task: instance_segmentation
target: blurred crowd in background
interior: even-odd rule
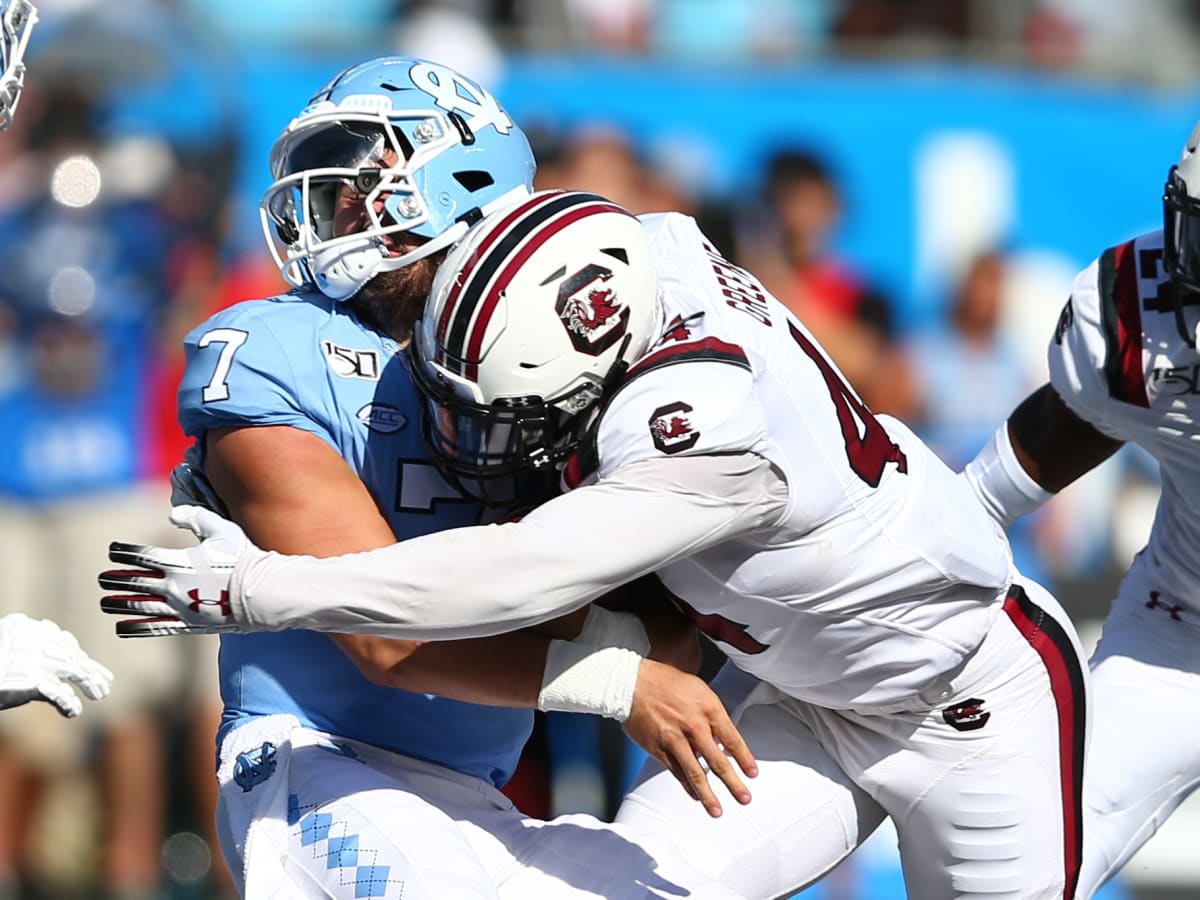
[[[304,58],[327,76],[349,61],[395,52],[441,59],[503,92],[502,74],[511,58],[570,52],[738,67],[781,67],[808,61],[966,61],[1053,78],[1059,73],[1152,91],[1186,89],[1200,79],[1200,4],[1159,0],[439,0],[39,0],[42,22],[30,47],[28,90],[12,130],[0,138],[0,613],[19,609],[54,618],[117,674],[113,696],[68,725],[42,703],[0,716],[0,898],[221,898],[230,896],[212,838],[216,640],[184,638],[118,643],[95,604],[109,539],[181,542],[166,522],[168,474],[186,446],[173,415],[183,333],[220,307],[284,290],[257,229],[256,202],[242,186],[265,177],[266,158],[245,159],[249,131],[281,128],[299,105],[247,117],[235,72],[247,57]],[[1012,294],[1008,249],[1002,241],[981,248],[956,269],[932,316],[912,317],[902,284],[883,283],[839,246],[857,211],[847,200],[842,161],[803,141],[774,147],[759,170],[732,173],[736,191],[697,193],[668,156],[647,157],[633,127],[614,120],[566,128],[524,121],[539,158],[538,187],[590,188],[639,213],[671,208],[691,212],[721,251],[759,276],[819,337],[873,410],[908,420],[954,468],[969,460],[1018,401],[1045,379],[1037,364],[1050,332],[1044,327],[1015,347],[1006,303]],[[1131,449],[1089,479],[1088,491],[1058,499],[1014,534],[1019,565],[1057,589],[1085,633],[1104,613],[1118,575],[1144,536],[1157,487],[1153,466]],[[529,812],[545,815],[582,810],[608,816],[639,759],[613,724],[558,713],[542,720],[509,793]],[[822,886],[824,898],[878,898],[846,873]],[[1140,222],[1114,222],[1114,235],[1133,234]],[[1171,157],[1147,181],[1159,186]],[[1179,145],[1193,123],[1178,121]]]
[[[246,46],[281,40],[292,47],[379,40],[381,33],[398,46],[444,41],[459,46],[479,66],[511,50],[555,51],[565,47],[681,58],[703,57],[715,61],[751,60],[768,63],[823,56],[964,57],[1049,69],[1084,69],[1101,77],[1133,77],[1166,82],[1191,78],[1199,65],[1192,53],[1200,14],[1188,0],[1155,0],[1135,4],[1112,0],[764,0],[748,4],[732,0],[344,0],[332,22],[320,0],[264,0],[249,7],[234,0],[179,0],[211,28]],[[64,0],[63,7],[86,5],[78,0]]]

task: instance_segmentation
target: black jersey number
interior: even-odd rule
[[[854,393],[823,355],[794,323],[789,322],[790,333],[803,351],[817,367],[825,381],[835,408],[845,443],[846,454],[851,469],[864,481],[872,487],[878,487],[887,463],[894,463],[901,474],[907,472],[906,456],[871,412]]]

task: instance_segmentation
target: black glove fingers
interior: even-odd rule
[[[109,595],[101,598],[100,607],[103,612],[116,615],[126,615],[132,613],[146,613],[158,615],[169,609],[165,602],[140,595],[133,596],[125,595]]]
[[[133,591],[160,596],[159,592],[163,586],[162,574],[150,573],[143,569],[136,570],[110,570],[102,572],[98,577],[98,582],[101,587],[108,590]]]
[[[124,620],[116,623],[116,634],[121,638],[142,637],[155,637],[172,635],[187,632],[187,626],[178,619],[169,615],[149,618]]]

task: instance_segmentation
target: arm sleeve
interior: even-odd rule
[[[1025,470],[1015,456],[1006,421],[999,426],[992,438],[967,465],[961,474],[994,520],[1006,530],[1020,517],[1032,511],[1050,499],[1054,495],[1040,486]]]
[[[285,556],[251,547],[240,555],[231,584],[232,599],[255,631],[299,628],[425,640],[483,637],[539,623],[579,608],[620,584],[777,521],[786,509],[787,487],[776,469],[759,454],[746,453],[643,460],[628,464],[602,480],[549,501],[518,522],[453,529],[419,537],[378,550],[332,558]]]

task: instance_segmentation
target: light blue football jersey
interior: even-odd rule
[[[370,489],[399,540],[480,521],[481,507],[463,499],[443,480],[428,460],[421,437],[421,405],[409,377],[406,360],[397,343],[364,324],[345,306],[314,292],[295,292],[278,297],[241,303],[211,317],[185,338],[186,367],[179,395],[179,419],[187,434],[200,439],[208,428],[282,424],[310,431],[336,449]],[[219,671],[225,712],[218,739],[253,716],[289,712],[309,726],[450,767],[500,785],[509,778],[532,727],[532,711],[475,705],[371,684],[325,634],[304,631],[222,636]]]

